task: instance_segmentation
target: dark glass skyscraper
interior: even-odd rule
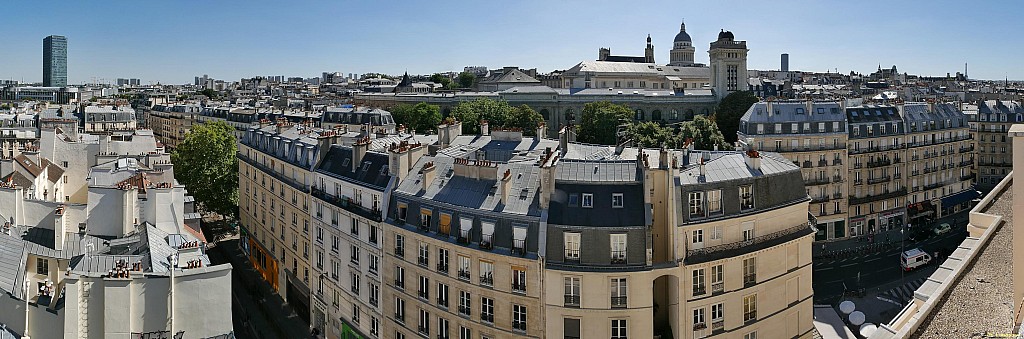
[[[67,87],[67,37],[56,35],[47,36],[43,41],[43,85],[47,87]]]

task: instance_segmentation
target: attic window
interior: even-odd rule
[[[823,114],[825,110],[823,109],[825,108],[820,107],[816,109],[818,114]]]
[[[363,172],[367,171],[371,163],[372,162],[366,161],[363,163],[362,170]]]
[[[350,159],[348,158],[344,158],[342,162],[342,167],[346,167],[349,166],[350,162]]]
[[[649,69],[653,69],[656,67],[652,65],[649,65],[648,67]]]
[[[804,109],[799,107],[797,109],[796,107],[795,113],[798,114],[804,114]]]
[[[388,171],[389,169],[387,165],[383,165],[380,170],[380,174],[381,176],[385,176],[388,175],[389,172]]]
[[[519,197],[520,200],[524,200],[527,198],[528,194],[528,190],[527,188],[523,188],[520,192]]]

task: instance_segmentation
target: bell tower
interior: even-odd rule
[[[648,63],[654,63],[654,48],[650,34],[649,34],[647,38],[647,45],[645,51],[645,62]]]
[[[711,74],[711,84],[717,99],[720,100],[730,93],[747,89],[747,50],[746,41],[736,41],[732,32],[723,30],[718,34],[718,40],[711,43],[709,51]]]

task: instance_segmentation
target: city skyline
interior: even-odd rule
[[[493,3],[408,4],[386,7],[358,4],[311,1],[283,8],[263,1],[245,7],[230,3],[166,3],[140,4],[114,1],[109,3],[67,4],[11,3],[11,13],[24,13],[8,20],[11,32],[0,39],[9,52],[0,68],[0,78],[36,82],[43,80],[39,65],[40,40],[49,35],[65,35],[71,42],[68,63],[68,82],[74,84],[130,77],[153,83],[183,84],[204,73],[218,79],[234,80],[257,75],[318,76],[321,72],[419,74],[461,70],[465,66],[537,68],[540,73],[569,68],[581,61],[596,59],[598,48],[607,47],[619,55],[642,55],[647,33],[653,37],[656,63],[667,63],[672,39],[684,18],[696,49],[696,61],[706,63],[708,45],[722,28],[734,32],[738,40],[749,41],[749,69],[778,69],[782,52],[790,54],[790,70],[812,71],[867,72],[896,65],[900,71],[934,77],[961,71],[968,62],[970,77],[980,79],[1024,79],[1024,71],[1016,70],[1004,55],[1014,55],[1024,49],[1017,44],[1002,44],[999,32],[1014,31],[1013,8],[1021,5],[981,3],[968,14],[958,9],[954,2],[885,4],[884,10],[870,5],[800,1],[778,4],[724,2],[707,4],[667,3],[645,6],[576,2],[527,2],[512,8]],[[1001,45],[1001,53],[985,53],[955,44]],[[33,25],[45,17],[49,25]],[[621,19],[607,17],[607,13],[616,13]],[[850,20],[828,18],[844,15]],[[801,13],[785,15],[797,8]]]

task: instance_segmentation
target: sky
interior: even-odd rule
[[[696,62],[708,63],[707,48],[722,28],[734,32],[736,39],[748,41],[748,69],[779,69],[781,53],[790,53],[790,70],[855,72],[867,73],[894,65],[903,73],[938,76],[963,70],[966,61],[971,79],[1024,79],[1024,69],[1018,62],[1024,53],[1022,41],[1024,1],[729,1],[441,1],[204,1],[119,1],[5,0],[0,29],[0,79],[41,82],[42,39],[51,34],[68,37],[68,75],[71,85],[95,81],[114,82],[116,78],[140,78],[143,83],[184,84],[203,74],[219,79],[232,80],[259,75],[318,77],[321,72],[419,74],[461,70],[466,66],[535,68],[542,73],[570,68],[582,61],[596,59],[599,47],[610,47],[613,55],[643,55],[647,34],[653,37],[656,63],[667,63],[673,39],[683,19],[696,47]]]

